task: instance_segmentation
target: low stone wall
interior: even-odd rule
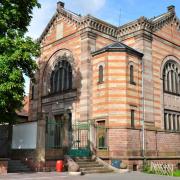
[[[23,160],[27,158],[30,159],[34,159],[34,158],[36,154],[36,150],[34,149],[35,150],[31,149],[12,149],[11,154],[11,159],[16,159]]]
[[[7,151],[8,153],[8,126],[6,125],[0,125],[0,157],[3,158],[7,158],[8,156]]]
[[[3,158],[2,160],[0,157],[0,174],[6,174],[7,173],[8,165],[8,159]]]

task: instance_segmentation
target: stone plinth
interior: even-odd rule
[[[0,158],[0,174],[6,174],[7,173],[8,165],[8,159],[4,158]]]

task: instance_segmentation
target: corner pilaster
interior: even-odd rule
[[[86,121],[91,119],[92,115],[92,69],[91,56],[91,52],[95,51],[96,47],[96,34],[91,32],[88,28],[87,30],[83,30],[81,34],[81,64],[80,69],[81,67],[82,83],[81,93],[80,102],[80,121]]]

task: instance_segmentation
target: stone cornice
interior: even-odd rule
[[[151,22],[146,18],[144,17],[140,17],[140,18],[134,21],[119,27],[118,30],[118,38],[121,38],[119,37],[124,36],[135,32],[143,29],[144,30],[150,31],[151,32],[153,27]]]
[[[170,13],[169,11],[169,13],[162,15],[162,18],[161,16],[154,19],[152,21],[153,28],[152,31],[155,32],[159,30],[163,27],[164,27],[164,25],[169,23],[172,22],[175,16],[175,14],[174,13]]]
[[[140,18],[136,20],[119,27],[118,30],[118,39],[120,40],[126,36],[129,36],[130,34],[134,34],[134,33],[139,31],[144,32],[148,32],[153,34],[155,32],[161,29],[167,24],[168,24],[171,22],[175,23],[176,27],[177,25],[177,30],[180,30],[180,22],[177,16],[176,16],[174,11],[170,11],[170,12],[165,13],[157,17],[150,19],[144,18],[146,17],[140,17]],[[141,31],[142,30],[144,31]]]
[[[81,37],[81,40],[88,38],[92,39],[96,39],[97,35],[91,31],[90,31],[88,27],[87,31],[81,31],[81,35],[80,33]]]
[[[94,17],[90,15],[88,15],[86,16],[81,18],[81,28],[85,28],[88,27],[103,33],[113,37],[117,37],[117,27],[110,24]]]
[[[177,30],[180,31],[180,19],[176,16],[174,16],[173,20],[177,27]]]

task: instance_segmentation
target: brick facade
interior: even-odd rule
[[[39,69],[36,75],[37,84],[31,85],[30,98],[32,95],[32,86],[34,86],[34,98],[30,100],[30,109],[29,120],[38,120],[38,140],[36,152],[36,160],[40,162],[62,158],[65,153],[66,149],[59,149],[47,150],[45,146],[46,142],[46,127],[47,119],[51,120],[60,114],[65,114],[70,111],[72,115],[72,123],[91,121],[92,126],[91,128],[92,132],[96,131],[93,126],[100,121],[104,121],[107,129],[107,135],[106,139],[107,149],[98,149],[96,135],[91,133],[90,140],[96,154],[101,157],[109,160],[116,159],[120,159],[128,163],[130,167],[134,164],[142,164],[144,156],[148,159],[163,160],[168,159],[168,161],[179,162],[180,158],[180,134],[178,131],[174,132],[164,130],[164,109],[168,108],[172,110],[180,111],[179,107],[180,101],[179,96],[170,96],[163,92],[162,70],[167,60],[175,60],[180,66],[180,40],[179,21],[175,14],[174,6],[160,18],[155,18],[150,20],[143,17],[120,27],[116,27],[91,16],[82,17],[65,10],[62,6],[58,6],[57,12],[53,17],[40,38],[41,48],[41,54],[38,60]],[[51,94],[51,74],[56,64],[63,58],[67,59],[72,68],[73,79],[72,84],[72,89],[56,94]],[[145,130],[144,155],[142,158],[142,150],[143,144],[142,137],[142,121],[145,125]],[[99,66],[103,66],[103,82],[98,82],[99,78]],[[133,66],[133,83],[130,83],[130,66]],[[168,97],[171,103],[164,103]]]

